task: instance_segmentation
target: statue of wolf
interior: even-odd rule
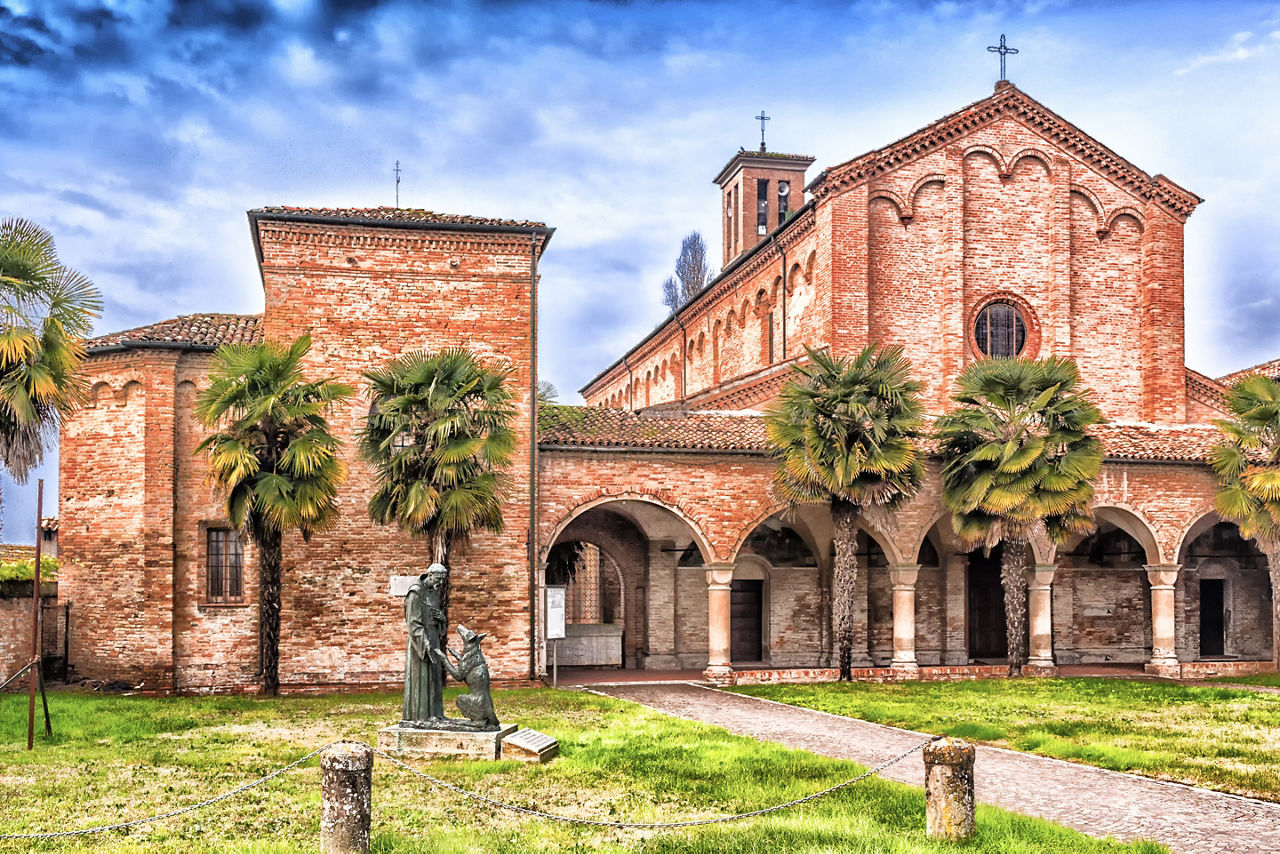
[[[499,723],[490,694],[490,674],[480,646],[487,633],[476,633],[460,624],[456,630],[462,642],[462,651],[459,655],[446,646],[446,655],[433,649],[433,656],[442,663],[450,677],[467,685],[469,693],[458,696],[456,703],[459,710],[468,719],[483,729],[498,729]]]

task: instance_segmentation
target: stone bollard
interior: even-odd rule
[[[922,749],[925,766],[926,820],[927,837],[935,839],[960,840],[969,838],[974,833],[975,819],[974,768],[976,752],[973,746],[962,740],[947,737],[931,742]]]
[[[344,743],[329,747],[321,755],[322,781],[321,851],[325,854],[368,854],[370,847],[372,750],[364,744]]]

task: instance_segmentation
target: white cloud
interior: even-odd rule
[[[1258,38],[1253,32],[1245,31],[1233,35],[1226,46],[1212,53],[1198,55],[1186,65],[1176,70],[1176,74],[1182,75],[1206,66],[1223,63],[1243,62],[1267,53],[1276,42],[1278,33],[1273,32]]]

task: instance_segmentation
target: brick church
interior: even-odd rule
[[[1183,228],[1201,199],[1162,175],[1145,172],[1005,81],[989,96],[892,143],[808,177],[812,157],[740,149],[716,176],[723,213],[723,269],[702,292],[586,384],[585,407],[545,406],[535,416],[538,264],[554,231],[546,225],[399,209],[258,208],[248,215],[266,299],[262,315],[193,314],[89,341],[90,402],[61,429],[59,598],[71,601],[69,664],[84,677],[134,679],[153,691],[253,691],[257,670],[255,558],[229,524],[195,447],[203,436],[192,411],[218,344],[314,337],[308,371],[354,383],[363,393],[332,414],[350,472],[340,492],[341,523],[308,543],[285,539],[280,676],[283,690],[394,686],[403,676],[402,584],[430,563],[426,544],[368,521],[369,471],[355,459],[353,438],[370,403],[360,373],[402,352],[460,344],[513,368],[520,441],[502,535],[479,535],[453,555],[453,619],[491,633],[487,651],[496,677],[519,682],[547,672],[544,588],[567,586],[569,626],[557,653],[561,664],[704,672],[721,683],[829,677],[832,522],[822,506],[789,512],[770,493],[771,464],[760,414],[809,346],[848,355],[870,342],[902,344],[923,384],[927,411],[944,412],[955,376],[981,356],[1073,357],[1110,423],[1099,429],[1108,457],[1096,487],[1096,531],[1060,546],[1033,542],[1029,600],[1031,671],[1050,674],[1058,664],[1126,664],[1185,677],[1270,668],[1272,591],[1264,557],[1213,511],[1214,480],[1205,463],[1230,377],[1211,379],[1184,365]],[[937,465],[932,465],[924,488],[900,510],[861,520],[856,663],[863,678],[950,678],[996,673],[1007,651],[997,553],[963,551],[940,504]]]

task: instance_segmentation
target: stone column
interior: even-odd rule
[[[727,685],[732,682],[732,671],[730,653],[731,627],[731,588],[733,577],[733,564],[711,564],[706,571],[708,590],[708,666],[704,674],[710,681]]]
[[[919,569],[919,565],[897,565],[889,571],[892,588],[893,638],[893,655],[890,668],[898,674],[908,678],[914,677],[918,671],[915,649],[915,592]]]
[[[1147,565],[1146,570],[1151,589],[1152,629],[1152,658],[1145,668],[1146,672],[1162,676],[1181,677],[1181,668],[1176,651],[1176,622],[1175,591],[1180,565]]]
[[[1030,626],[1029,661],[1023,672],[1025,676],[1056,676],[1057,672],[1053,654],[1052,585],[1056,569],[1056,564],[1037,564],[1029,576],[1029,598]]]

